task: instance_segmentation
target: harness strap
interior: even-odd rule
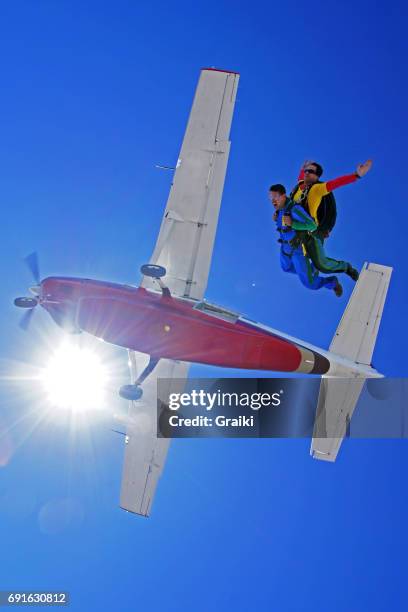
[[[296,235],[293,239],[289,240],[278,239],[278,243],[282,244],[286,244],[292,247],[290,253],[283,253],[288,257],[292,257],[295,251],[303,244],[303,240],[302,236],[301,236]]]

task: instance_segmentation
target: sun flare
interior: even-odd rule
[[[54,406],[71,410],[77,412],[84,412],[102,408],[105,399],[108,376],[107,368],[103,365],[99,357],[94,351],[77,346],[65,341],[52,356],[49,362],[43,370],[40,376],[41,381],[50,403]]]

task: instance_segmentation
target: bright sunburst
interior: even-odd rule
[[[52,356],[49,362],[42,372],[40,378],[50,402],[53,406],[72,410],[76,412],[83,412],[102,408],[105,399],[108,376],[107,370],[96,353],[88,349],[82,348],[69,342],[65,341]]]

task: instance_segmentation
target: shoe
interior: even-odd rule
[[[346,269],[346,274],[351,277],[354,281],[357,281],[359,277],[359,272],[349,264],[347,270]]]
[[[333,288],[334,292],[337,297],[341,297],[343,293],[343,289],[341,284],[337,281],[335,287]]]

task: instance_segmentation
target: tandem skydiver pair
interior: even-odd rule
[[[334,227],[336,219],[336,204],[332,192],[339,187],[352,183],[363,177],[370,170],[372,163],[369,159],[363,164],[359,164],[354,174],[347,175],[325,182],[319,180],[323,173],[323,167],[316,162],[310,161],[305,162],[299,175],[297,184],[287,197],[285,186],[281,184],[273,184],[269,190],[269,197],[275,209],[274,218],[280,236],[278,241],[281,245],[280,254],[281,267],[283,271],[297,274],[305,287],[315,290],[324,287],[333,291],[339,298],[343,292],[342,287],[334,273],[345,273],[355,281],[359,278],[358,272],[349,262],[330,258],[325,253],[324,242]],[[318,273],[331,274],[325,278]]]

